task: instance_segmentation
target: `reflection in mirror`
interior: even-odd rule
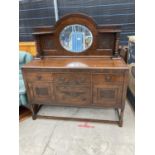
[[[77,66],[77,68],[80,67],[80,68],[83,67],[88,67],[88,65],[80,62],[72,62],[70,63],[65,66],[70,67],[76,68]]]
[[[89,48],[91,46],[93,39],[91,31],[85,26],[77,24],[73,24],[75,25],[69,25],[67,26],[61,31],[60,36],[60,42],[63,47],[64,48],[69,51],[74,52],[82,52]]]

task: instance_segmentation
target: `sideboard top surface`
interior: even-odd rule
[[[62,68],[71,69],[75,68],[84,69],[95,69],[99,68],[104,69],[128,69],[128,68],[123,59],[119,59],[105,58],[97,58],[91,57],[93,58],[84,57],[76,58],[78,57],[72,58],[74,57],[66,57],[68,58],[62,57],[63,58],[58,57],[56,58],[49,58],[39,59],[34,60],[31,62],[23,66],[23,68]]]

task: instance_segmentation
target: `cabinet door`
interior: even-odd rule
[[[122,85],[112,84],[104,84],[100,85],[94,85],[93,88],[93,104],[100,106],[111,107],[109,106],[119,105],[121,104],[122,94]]]
[[[43,103],[41,104],[47,103],[51,103],[51,102],[54,98],[53,92],[53,88],[52,83],[48,82],[49,83],[43,82],[35,82],[33,83],[28,83],[28,87],[30,88],[29,90],[31,101],[37,103]]]

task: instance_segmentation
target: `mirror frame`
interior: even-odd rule
[[[57,22],[55,26],[54,25],[55,29],[55,40],[57,44],[57,46],[56,44],[58,50],[63,51],[65,55],[75,56],[77,55],[81,56],[79,55],[89,55],[87,54],[91,52],[89,51],[93,51],[95,52],[97,44],[97,34],[98,36],[97,26],[93,19],[90,17],[83,14],[79,14],[75,13],[76,14],[72,14],[66,15],[59,20]],[[73,25],[76,24],[82,25],[88,28],[91,33],[92,33],[92,37],[93,37],[92,43],[90,47],[81,52],[71,52],[67,50],[64,48],[63,47],[60,42],[59,39],[60,34],[65,27],[69,25]]]
[[[81,53],[89,49],[90,48],[91,48],[93,41],[93,35],[91,31],[87,26],[80,24],[72,24],[65,26],[62,30],[59,35],[59,41],[62,47],[63,48],[67,51],[73,53]],[[61,34],[65,31],[65,27],[66,29],[69,28],[71,26],[75,26],[73,25],[77,26],[81,26],[86,29],[89,33],[91,38],[91,41],[88,47],[80,51],[75,51],[68,49],[64,46],[63,45],[61,42]]]

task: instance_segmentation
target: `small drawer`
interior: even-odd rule
[[[52,81],[52,73],[44,72],[37,72],[31,73],[33,72],[30,72],[26,73],[26,79],[29,81]]]
[[[90,84],[91,77],[90,74],[76,73],[57,73],[59,74],[55,74],[54,78],[54,82],[57,83],[65,85],[77,85]]]
[[[103,82],[106,83],[111,83],[115,82],[118,83],[122,83],[123,81],[123,75],[117,74],[94,74],[93,77],[93,83],[98,84],[103,84]]]

